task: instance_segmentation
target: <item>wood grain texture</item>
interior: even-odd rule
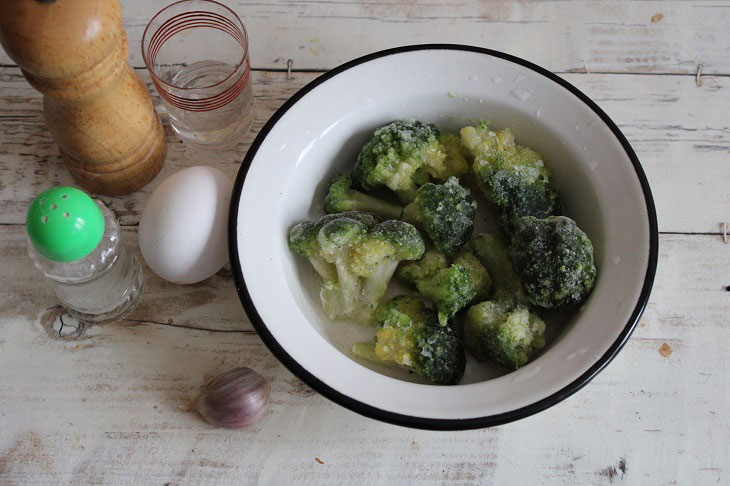
[[[266,0],[255,2],[233,0],[226,2],[242,19],[248,30],[254,68],[286,68],[287,59],[293,59],[295,69],[329,69],[352,58],[378,50],[400,45],[441,42],[470,44],[504,51],[540,64],[553,71],[589,70],[596,72],[694,73],[698,64],[702,63],[707,74],[730,74],[727,10],[730,5],[727,1],[603,1],[573,0],[545,1],[451,0],[443,2],[426,2],[387,0],[347,1],[312,0],[308,1]],[[140,44],[146,23],[161,7],[161,3],[123,0],[124,25],[130,39],[130,62],[137,67],[143,66]],[[13,63],[4,53],[0,53],[0,64]]]
[[[730,438],[726,432],[730,393],[726,385],[730,362],[726,344],[730,338],[726,314],[730,301],[727,247],[714,236],[668,235],[661,237],[658,281],[645,315],[625,349],[596,379],[570,399],[542,413],[516,423],[479,431],[444,433],[411,430],[379,423],[359,416],[324,399],[297,380],[274,359],[245,320],[229,275],[224,273],[198,285],[175,292],[145,269],[147,291],[139,309],[122,323],[88,328],[78,339],[59,339],[56,300],[50,287],[26,259],[23,226],[0,226],[0,314],[3,318],[0,336],[0,484],[289,484],[403,484],[417,481],[429,484],[513,483],[519,477],[519,484],[606,484],[623,481],[629,484],[721,484],[727,481]],[[252,366],[273,382],[272,404],[266,417],[252,428],[236,432],[212,429],[194,414],[181,409],[207,379],[234,366]],[[135,228],[127,228],[123,238],[137,256]],[[667,358],[658,352],[665,342],[674,349]]]
[[[120,3],[77,0],[50,5],[45,2],[5,2],[0,5],[0,39],[4,47],[21,68],[29,84],[44,95],[44,122],[57,144],[67,167],[79,185],[92,193],[119,196],[136,191],[148,183],[159,171],[166,157],[165,134],[146,87],[127,64],[128,44],[126,35],[122,28],[122,13]]]
[[[620,127],[637,152],[649,179],[657,206],[660,232],[718,233],[719,223],[730,219],[730,124],[725,106],[730,77],[705,77],[701,87],[695,86],[693,77],[681,76],[587,74],[563,74],[564,78],[575,85],[598,103]],[[0,68],[0,89],[5,95],[0,107],[0,192],[0,223],[22,223],[28,205],[34,196],[47,187],[74,182],[60,161],[60,156],[43,123],[40,96],[27,85],[16,68]],[[320,73],[295,73],[289,81],[282,72],[257,71],[252,74],[255,85],[255,118],[253,130],[242,143],[230,150],[213,153],[197,151],[182,144],[171,132],[164,115],[163,119],[168,135],[168,156],[161,172],[150,184],[138,192],[122,198],[104,198],[120,217],[122,224],[134,225],[151,191],[164,179],[180,169],[194,165],[212,165],[234,178],[255,134],[282,103]],[[145,70],[137,70],[148,82],[149,77]],[[155,93],[153,97],[158,109],[162,108]]]
[[[126,245],[139,258],[136,230],[140,212],[153,189],[170,174],[191,165],[211,165],[234,177],[255,134],[282,103],[321,72],[295,72],[286,80],[286,59],[294,60],[294,69],[321,71],[380,48],[422,42],[463,42],[517,54],[559,73],[593,99],[617,122],[637,152],[652,186],[659,214],[660,254],[655,286],[643,319],[618,357],[586,387],[554,408],[515,423],[479,431],[443,433],[412,430],[368,420],[323,398],[289,373],[267,350],[244,315],[228,270],[193,286],[176,286],[155,277],[144,264],[145,290],[139,307],[123,322],[83,329],[65,315],[50,286],[33,267],[25,252],[24,214],[33,196],[53,185],[73,183],[42,120],[41,98],[0,50],[0,486],[64,484],[80,485],[399,484],[730,484],[728,411],[730,407],[730,326],[730,249],[718,235],[720,221],[730,222],[730,120],[726,111],[730,84],[730,2],[725,0],[671,1],[449,1],[440,3],[411,1],[229,0],[250,30],[256,101],[254,130],[237,148],[214,154],[192,150],[176,140],[163,116],[170,152],[161,173],[145,189],[124,198],[103,198],[121,218]],[[209,378],[235,366],[252,366],[273,383],[272,403],[265,419],[248,429],[236,431],[215,430],[183,407]],[[160,3],[122,0],[132,63],[153,92],[138,49],[142,30]],[[694,73],[698,63],[704,64],[701,87],[696,86]]]

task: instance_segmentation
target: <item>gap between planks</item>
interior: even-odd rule
[[[659,231],[658,234],[661,235],[671,235],[694,236],[721,236],[724,234],[720,231],[714,232],[688,232],[666,231]],[[21,223],[8,223],[0,222],[0,227],[11,227],[16,226],[21,227],[25,225]],[[139,226],[138,222],[125,224],[120,222],[120,227],[125,228],[135,228]]]
[[[134,319],[126,318],[119,322],[119,324],[124,325],[124,323],[134,323],[134,325],[155,325],[186,330],[193,330],[217,333],[237,333],[251,335],[255,335],[259,334],[255,330],[249,329],[224,329],[208,328],[186,325],[179,325],[174,323],[164,322],[142,319]]]
[[[568,74],[589,74],[612,75],[630,75],[655,76],[697,77],[695,73],[657,72],[612,71],[586,69],[586,67],[563,70],[549,71],[557,75]],[[291,69],[283,68],[271,68],[265,67],[255,68],[251,68],[251,71],[260,72],[283,73],[289,72],[292,73],[319,73],[323,74],[337,67],[330,68],[302,68],[298,69],[293,67]],[[717,73],[704,71],[704,66],[701,76],[724,77],[730,77],[730,73]],[[14,64],[6,64],[0,63],[0,68],[19,68]],[[136,70],[146,71],[147,67],[131,66]]]

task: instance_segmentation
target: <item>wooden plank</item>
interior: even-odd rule
[[[662,234],[656,284],[644,317],[623,351],[596,379],[568,400],[536,416],[497,428],[459,433],[424,432],[386,425],[359,416],[324,399],[290,374],[265,348],[243,313],[228,270],[192,287],[168,284],[145,269],[146,287],[140,306],[123,322],[80,329],[64,315],[49,283],[35,270],[25,253],[24,213],[33,195],[54,184],[71,183],[42,119],[40,95],[30,88],[0,48],[0,486],[20,484],[365,484],[511,484],[518,480],[522,484],[729,484],[730,437],[726,411],[730,407],[727,310],[730,303],[729,252],[717,233],[730,214],[730,128],[725,107],[730,79],[730,3],[726,0],[682,1],[449,1],[436,4],[410,1],[229,0],[250,29],[253,67],[257,106],[254,132],[233,150],[212,154],[184,148],[167,127],[171,152],[160,176],[142,191],[122,198],[105,198],[125,225],[123,239],[139,258],[135,225],[148,195],[167,175],[190,165],[213,165],[234,177],[255,133],[281,104],[319,72],[294,72],[291,81],[282,72],[291,58],[295,69],[322,70],[378,49],[417,42],[462,42],[511,52],[558,72],[592,98],[618,123],[640,156],[655,194],[661,231],[712,235]],[[225,431],[212,428],[182,408],[208,378],[235,366],[252,366],[273,383],[272,404],[265,419],[245,431]],[[141,69],[139,41],[146,22],[161,5],[140,0],[122,0],[130,43],[130,62]],[[702,86],[696,87],[693,74],[698,63],[704,64]]]
[[[173,326],[224,332],[234,332],[254,333],[243,311],[232,282],[231,272],[225,268],[211,278],[199,284],[182,286],[167,282],[153,274],[143,262],[145,282],[143,296],[138,307],[127,319],[129,325]],[[39,320],[48,325],[44,329],[52,335],[54,325],[57,332],[60,325],[58,308],[52,285],[44,280],[36,270],[26,254],[26,237],[24,225],[0,225],[2,254],[0,258],[0,296],[0,316],[23,316],[31,320]],[[125,227],[123,240],[139,260],[143,261],[138,248],[136,227]]]
[[[694,73],[698,64],[702,62],[706,73],[730,73],[728,14],[729,3],[725,1],[633,1],[605,2],[584,0],[538,1],[523,0],[510,2],[459,0],[427,3],[373,0],[363,2],[318,0],[306,1],[265,0],[253,3],[240,0],[226,2],[241,16],[249,33],[253,66],[265,69],[286,68],[287,59],[293,59],[295,69],[329,69],[353,58],[378,50],[401,45],[440,42],[470,44],[504,51],[538,63],[553,71],[590,70],[596,72]],[[160,3],[138,0],[123,0],[125,24],[130,43],[129,61],[136,67],[142,67],[140,44],[146,23],[160,8]],[[0,55],[0,64],[13,64],[3,51]]]
[[[358,416],[322,398],[289,374],[269,353],[243,318],[228,275],[222,274],[197,286],[173,288],[149,277],[142,307],[122,323],[91,327],[77,339],[60,339],[53,328],[55,298],[47,284],[24,256],[23,226],[3,224],[0,228],[0,376],[0,484],[206,484],[275,483],[400,484],[418,481],[429,484],[509,483],[517,477],[526,484],[607,484],[621,479],[634,484],[711,484],[727,482],[730,441],[725,413],[730,403],[726,381],[730,368],[727,285],[728,248],[715,236],[666,235],[662,237],[657,284],[642,322],[618,358],[590,384],[568,400],[536,416],[503,427],[460,433],[434,433],[391,426]],[[273,382],[272,404],[266,417],[248,430],[226,431],[211,428],[193,414],[180,409],[209,377],[235,366],[252,366]],[[216,297],[201,300],[176,298],[202,290]],[[125,240],[136,253],[134,228],[126,229]],[[674,350],[667,358],[658,352],[665,342]],[[218,331],[183,328],[189,325]],[[178,290],[174,300],[166,291]]]
[[[639,155],[652,187],[658,211],[660,232],[719,232],[719,223],[727,220],[730,210],[728,186],[730,182],[730,132],[724,107],[726,90],[730,89],[730,78],[706,76],[700,88],[690,76],[582,74],[564,74],[565,78],[595,100],[619,125]],[[31,199],[44,188],[59,184],[69,184],[73,182],[60,161],[57,147],[53,144],[42,119],[40,96],[27,85],[16,68],[0,68],[0,89],[4,94],[4,100],[0,105],[0,202],[0,223],[21,223]],[[171,132],[165,120],[169,144],[168,158],[161,173],[151,184],[134,194],[118,198],[104,198],[120,217],[123,224],[135,224],[149,194],[162,180],[176,171],[192,165],[213,165],[233,178],[254,135],[277,108],[303,85],[317,77],[319,73],[294,73],[292,79],[287,80],[284,72],[254,72],[256,103],[254,130],[241,144],[228,151],[209,153],[192,150],[182,144]],[[149,79],[145,70],[137,70],[145,79]]]
[[[75,184],[60,160],[59,152],[48,132],[42,114],[42,98],[20,77],[18,68],[0,68],[0,91],[10,94],[0,105],[0,170],[0,223],[22,222],[29,203],[36,194],[48,187],[61,184]],[[117,198],[103,198],[118,215],[122,224],[137,224],[140,213],[151,191],[168,176],[181,169],[197,165],[208,165],[216,167],[234,179],[246,152],[255,135],[277,108],[307,81],[313,79],[314,74],[297,75],[288,83],[282,73],[253,72],[256,99],[253,129],[240,144],[227,151],[211,152],[196,150],[184,145],[174,134],[167,121],[166,115],[162,116],[168,140],[168,154],[166,162],[160,174],[145,188],[131,195]],[[144,70],[136,70],[147,81],[158,111],[164,113],[164,109]]]

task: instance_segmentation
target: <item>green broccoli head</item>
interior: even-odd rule
[[[324,210],[328,213],[338,213],[348,211],[365,211],[377,214],[388,219],[399,219],[402,213],[402,207],[376,198],[352,188],[352,182],[350,178],[341,174],[337,174],[331,181],[325,200]]]
[[[509,369],[517,369],[527,363],[536,349],[542,348],[545,343],[544,334],[546,326],[542,320],[525,306],[515,304],[511,302],[491,301],[485,301],[469,308],[464,325],[463,332],[464,345],[478,360],[483,361],[489,358]]]
[[[309,259],[315,269],[322,277],[326,281],[336,280],[337,271],[334,265],[326,259],[320,250],[319,233],[322,228],[329,223],[340,219],[344,219],[350,221],[358,222],[369,228],[375,226],[380,220],[375,216],[368,213],[352,211],[335,215],[328,215],[324,216],[315,222],[303,222],[296,225],[290,230],[288,241],[290,249],[295,253],[305,257]]]
[[[376,226],[373,237],[388,243],[394,248],[395,256],[398,260],[415,260],[420,258],[423,254],[425,250],[425,243],[417,229],[409,223],[396,220],[387,220]]]
[[[290,249],[297,254],[301,256],[307,257],[318,252],[317,234],[319,229],[315,223],[307,221],[295,225],[290,231],[288,240]]]
[[[353,354],[378,362],[395,364],[407,367],[429,381],[441,385],[450,385],[457,384],[463,375],[466,363],[463,345],[450,327],[439,325],[434,313],[426,308],[420,298],[412,296],[398,296],[379,308],[376,317],[378,324],[374,342],[366,343],[357,343],[352,347]]]
[[[370,228],[361,222],[350,218],[345,217],[334,219],[322,225],[317,234],[317,242],[319,246],[319,253],[327,262],[334,263],[352,248],[358,246],[368,233]]]
[[[434,277],[437,272],[448,267],[449,263],[448,259],[443,253],[432,250],[427,250],[419,260],[403,262],[399,267],[396,274],[399,279],[404,282],[415,287],[418,280]]]
[[[462,266],[455,263],[448,267],[440,270],[431,277],[418,280],[416,286],[419,292],[424,298],[433,302],[437,309],[439,322],[443,325],[447,324],[448,320],[460,310],[470,303],[476,295],[475,285],[468,270]]]
[[[435,181],[445,182],[451,177],[455,177],[459,178],[468,172],[471,165],[470,160],[472,159],[471,155],[468,151],[462,144],[459,136],[449,133],[443,133],[437,138],[445,155],[443,159],[439,157],[433,157],[424,165],[417,169],[411,177],[417,187],[419,187],[427,183]]]
[[[448,255],[452,255],[464,245],[471,235],[476,211],[476,204],[470,196],[469,190],[461,186],[456,178],[453,177],[443,184],[425,184],[418,189],[415,199],[404,208],[403,219],[421,227],[430,237],[437,249]]]
[[[289,246],[295,253],[307,257],[315,269],[323,278],[320,295],[325,313],[332,319],[352,319],[362,322],[372,322],[374,311],[382,300],[388,284],[400,261],[420,258],[424,250],[424,243],[418,232],[412,225],[399,221],[380,221],[371,214],[351,211],[335,214],[325,215],[315,222],[300,223],[292,228],[289,237]]]
[[[494,300],[509,301],[525,305],[529,303],[523,289],[522,285],[509,257],[508,248],[498,236],[491,234],[478,234],[470,241],[469,248],[484,266],[491,277]]]
[[[584,232],[580,230],[572,219],[561,216],[553,216],[543,219],[527,216],[517,220],[509,251],[514,267],[522,282],[529,300],[535,305],[546,308],[554,308],[578,304],[586,298],[592,290],[596,276],[592,243]]]
[[[414,334],[417,349],[413,370],[426,379],[434,383],[444,385],[451,385],[458,384],[464,373],[466,361],[464,349],[462,342],[451,327],[441,325],[430,319],[426,325]]]
[[[396,192],[403,202],[413,200],[417,187],[412,177],[417,170],[423,166],[438,166],[447,157],[438,141],[440,133],[435,125],[414,120],[398,120],[376,130],[371,140],[366,143],[358,156],[352,177],[356,185],[365,190],[371,190],[385,186]]]
[[[453,259],[454,263],[464,267],[468,272],[474,285],[475,295],[472,301],[481,301],[486,299],[489,295],[492,285],[492,280],[486,268],[481,263],[477,257],[470,250],[463,250]]]
[[[440,324],[446,324],[449,318],[461,309],[478,298],[482,300],[487,297],[492,282],[487,271],[474,255],[467,251],[462,251],[454,260],[454,264],[449,265],[449,261],[445,254],[432,250],[427,252],[418,260],[405,262],[398,267],[397,274],[398,278],[405,283],[414,286],[425,299],[433,302],[438,312]]]
[[[533,216],[542,218],[559,213],[560,205],[557,194],[550,181],[550,173],[538,153],[526,147],[515,144],[513,133],[508,128],[498,132],[489,131],[488,126],[481,125],[477,127],[464,127],[461,131],[462,142],[474,156],[473,169],[480,187],[488,201],[495,205],[498,211],[498,219],[504,234],[511,235],[517,218],[524,216]]]

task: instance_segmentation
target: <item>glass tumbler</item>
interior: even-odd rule
[[[186,144],[202,149],[217,150],[228,148],[239,142],[251,127],[253,120],[253,97],[247,33],[243,23],[233,10],[213,0],[183,0],[172,4],[158,12],[147,25],[142,40],[142,54],[154,84],[167,110],[172,128]]]

